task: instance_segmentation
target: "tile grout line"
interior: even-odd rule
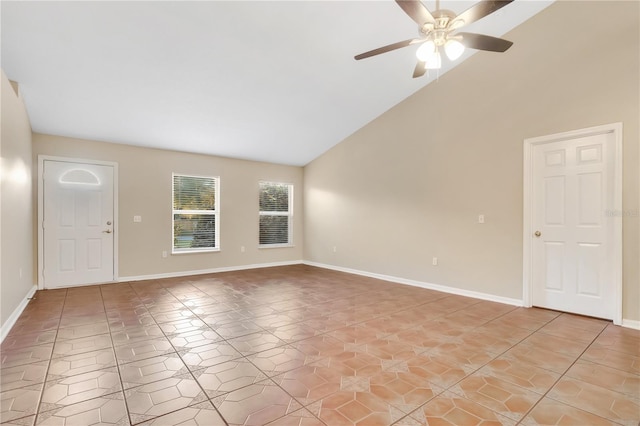
[[[317,336],[322,334],[319,334],[292,342],[288,342],[275,336],[272,331],[265,328],[256,323],[256,325],[264,332],[268,333],[286,344],[280,345],[270,349],[267,349],[246,355],[239,351],[241,356],[233,360],[244,359],[253,366],[266,377],[265,378],[256,383],[267,381],[281,390],[297,403],[299,404],[301,408],[294,411],[304,410],[312,414],[314,418],[318,419],[321,423],[326,424],[314,414],[302,403],[274,381],[273,378],[277,376],[286,374],[290,370],[282,372],[273,376],[268,374],[249,359],[249,357],[267,351],[288,346],[292,346],[293,343],[297,343]],[[224,421],[228,424],[222,413],[219,412],[213,400],[220,397],[256,384],[255,382],[236,389],[232,391],[224,392],[212,399],[208,397],[207,393],[202,389],[209,399],[209,400]],[[220,336],[221,340],[233,347],[237,352],[237,350],[230,341],[226,338],[217,333],[215,329],[207,324],[200,316],[189,307],[184,306],[189,310],[210,329]],[[239,336],[235,336],[231,339],[257,333],[260,331],[258,331]],[[298,324],[306,320],[301,320],[285,325],[291,325]],[[273,421],[286,417],[289,413],[285,413],[284,415],[272,420]],[[250,321],[255,323],[254,319],[247,318]],[[175,295],[169,289],[168,291],[175,297]],[[230,312],[234,310],[233,308],[229,311],[224,312]],[[201,386],[197,379],[196,382]],[[208,368],[207,366],[202,369]],[[268,316],[269,314],[262,316]],[[262,305],[267,305],[266,303]]]
[[[435,302],[449,297],[453,297],[455,295],[444,295],[436,299],[431,300],[427,302],[421,303],[400,309],[391,311],[384,314],[378,315],[366,320],[358,321],[349,325],[354,325],[369,321],[378,318],[400,312],[408,310],[417,308],[421,306]],[[179,299],[175,295],[170,289],[169,287],[162,287],[174,296],[179,302]],[[295,321],[287,325],[297,324],[305,321],[310,318],[305,318],[305,320]],[[357,297],[361,295],[369,295],[366,291],[361,292],[352,297]],[[341,300],[341,298],[336,298],[323,302],[323,304],[326,304],[336,300]],[[284,313],[301,308],[294,308],[281,312]],[[482,299],[476,302],[469,305],[472,306],[478,303],[482,303]],[[319,315],[315,317],[311,317],[311,319],[324,317],[323,315]],[[464,309],[463,307],[459,309],[446,314],[449,314]],[[232,308],[227,311],[219,312],[222,313],[229,312],[235,310]],[[268,305],[268,303],[264,303],[257,306],[263,306]],[[363,306],[369,306],[375,303],[371,303]],[[249,321],[253,321],[254,317],[253,319],[247,318]],[[208,295],[208,297],[213,297],[204,292],[203,293]],[[188,309],[192,311],[190,307],[185,307]],[[304,307],[311,306],[309,305],[305,305]],[[262,315],[263,316],[267,316],[270,314]],[[195,285],[194,288],[199,289]],[[333,331],[332,329],[327,332]],[[259,318],[259,316],[255,318]]]
[[[241,353],[241,357],[248,361],[249,362],[253,365],[260,371],[272,382],[281,389],[273,380],[270,376],[263,371],[259,369],[259,367],[254,364],[248,357],[264,351],[260,351],[249,355],[245,355]],[[182,304],[184,308],[193,312],[194,316],[200,320],[202,321],[202,320],[199,315],[192,310],[187,306],[172,292],[171,292],[169,288],[166,288],[169,293],[171,293],[172,296],[176,298],[176,301]],[[340,330],[339,329],[348,327],[375,319],[389,314],[387,313],[388,314],[383,314],[372,317],[346,326],[337,328],[336,330]],[[171,334],[167,334],[164,330],[162,330],[154,315],[150,313],[156,325],[160,328],[164,335],[167,339],[171,336]],[[413,308],[414,307],[410,307],[402,309],[394,311],[392,313],[405,311]],[[264,327],[259,326],[261,329],[268,333],[273,335],[273,333],[269,330],[264,329]],[[296,342],[288,342],[284,341],[286,345],[277,346],[280,347],[290,345]],[[462,307],[461,309],[445,314],[442,315],[442,317],[452,313],[457,312],[463,309]],[[220,336],[224,341],[225,343],[230,344],[227,339],[221,336]],[[321,334],[327,334],[335,330],[329,330]],[[180,353],[174,345],[174,350],[176,350],[176,352],[180,357]],[[193,378],[193,372],[187,367],[187,368]],[[209,326],[207,327],[215,332],[215,330]],[[124,386],[121,381],[123,392],[124,390]],[[297,342],[302,341],[307,339],[301,339]],[[301,404],[302,407],[306,408],[307,407]],[[390,333],[385,336],[387,336],[392,334],[394,333]],[[398,360],[398,364],[399,363],[403,360]],[[427,302],[427,303],[431,303],[434,301],[429,301],[431,302]],[[169,414],[168,412],[164,415]],[[247,333],[250,334],[254,334],[252,333]],[[422,305],[418,305],[416,306],[420,306]],[[199,382],[195,381],[199,384]],[[206,396],[206,392],[204,392],[205,394]],[[206,397],[210,400],[210,398]],[[270,350],[272,349],[267,349]]]
[[[563,314],[561,312],[557,316],[549,320],[534,330],[524,329],[531,332],[530,333],[512,345],[507,349],[493,357],[491,360],[483,364],[456,382],[447,387],[443,387],[444,390],[437,395],[441,395],[447,391],[451,392],[467,400],[468,398],[461,396],[450,390],[453,387],[479,371],[491,362],[497,359],[516,346],[539,331],[545,326]],[[504,313],[486,323],[480,325],[471,330],[475,330],[502,317],[507,315],[511,312],[515,311],[517,307]],[[526,416],[539,402],[543,398],[540,398],[522,418],[516,422],[516,426],[523,420]],[[436,395],[426,402],[403,418],[405,418],[415,412],[435,398],[436,398]],[[493,412],[495,412],[493,409],[482,404],[478,403],[479,404]],[[520,386],[513,384],[516,386],[521,387]],[[424,353],[431,351],[429,350]]]
[[[618,371],[618,372],[632,374],[639,377],[640,379],[640,370],[638,373],[631,371],[619,368],[615,366],[604,364],[600,362],[587,359],[583,359],[582,361],[588,363],[596,365],[610,369]],[[606,350],[618,353],[619,354],[626,355],[630,355],[624,352],[620,352],[610,349],[606,349]],[[585,351],[586,352],[591,346],[591,344],[590,344]],[[640,426],[640,423],[637,425]]]
[[[417,308],[424,305],[436,302],[438,300],[445,298],[450,296],[444,296],[441,298],[413,306],[402,309],[396,310],[389,313],[381,314],[374,317],[350,324],[333,330],[329,330],[319,334],[320,335],[327,335],[331,332],[350,327],[356,326],[363,323],[387,316],[392,314],[401,312],[406,311]],[[268,379],[281,389],[297,402],[305,409],[309,412],[311,412],[307,407],[325,398],[321,398],[306,405],[297,400],[298,399],[291,395],[284,389],[277,384],[272,378],[279,375],[276,375],[270,378],[267,374]],[[405,413],[405,415],[392,423],[392,425],[408,417],[415,411],[439,395],[440,395],[449,389],[441,386],[437,386],[442,390],[436,394],[419,407],[409,413]],[[474,303],[464,307],[441,315],[432,319],[443,318],[453,313],[458,312],[463,310],[469,306],[475,305],[476,303]],[[396,333],[389,333],[381,337],[377,338],[376,340],[382,339]],[[403,362],[403,360],[399,360],[390,366],[394,366]],[[259,367],[254,364],[249,360],[248,361],[262,372],[264,373]],[[313,338],[311,337],[297,341],[300,342]],[[410,326],[402,329],[403,330],[411,329],[413,327]],[[515,308],[509,311],[508,311],[503,314],[504,315],[516,309]],[[321,419],[314,415],[315,418],[324,423]],[[337,338],[336,339],[341,341],[344,344],[349,344]],[[421,354],[430,351],[428,350],[419,353]],[[320,359],[330,358],[330,356],[327,356]],[[361,343],[361,345],[367,345],[367,343]],[[483,301],[478,301],[477,303],[481,303]],[[285,374],[288,372],[284,372],[280,374]],[[393,404],[389,404],[387,405],[393,406]],[[359,344],[353,343],[357,346]],[[474,329],[480,327],[480,326],[474,328]],[[453,339],[453,336],[449,337]],[[317,335],[312,337],[319,336]]]
[[[258,381],[260,382],[268,381],[282,391],[300,405],[301,409],[312,414],[314,418],[318,419],[321,423],[326,424],[308,409],[306,405],[301,402],[274,381],[273,378],[285,374],[290,370],[272,376],[267,373],[249,359],[249,357],[260,353],[286,346],[290,346],[294,343],[300,342],[321,335],[329,333],[330,331],[299,340],[295,342],[287,342],[277,337],[270,331],[259,325],[258,325],[261,329],[285,343],[284,345],[277,346],[273,348],[260,351],[246,355],[239,351],[241,357],[235,359],[235,360],[244,359],[257,369],[261,373],[265,376],[265,379]],[[232,391],[224,392],[212,399],[202,387],[193,374],[193,372],[189,369],[190,373],[201,388],[224,422],[228,425],[228,423],[222,414],[220,413],[213,400],[220,397],[256,384],[255,382],[241,387]],[[189,310],[201,321],[208,325],[206,326],[219,335],[224,342],[237,350],[226,338],[218,334],[214,328],[210,326],[195,312],[181,302],[185,307]],[[273,421],[286,417],[289,413],[285,413],[284,415],[272,420]],[[291,324],[295,324],[305,321],[303,320]],[[175,297],[175,294],[169,290],[168,291]],[[258,333],[258,332],[245,334],[248,335]],[[167,338],[168,337],[164,331],[163,332]],[[176,350],[180,357],[182,359],[178,351]],[[243,337],[241,336],[233,336],[236,337]],[[321,358],[323,359],[328,358],[327,357]],[[251,318],[250,321],[254,322]],[[208,368],[207,366],[202,369]],[[315,401],[311,403],[318,402]]]
[[[555,317],[553,318],[541,325],[541,326],[534,330],[528,335],[513,345],[508,349],[503,352],[494,359],[496,359],[504,354],[533,335],[541,330],[547,325],[558,318],[562,316],[562,313],[560,313]],[[528,411],[524,413],[520,419],[516,422],[516,426],[520,425],[523,420],[544,398],[544,397],[554,385],[558,382],[556,380],[550,387],[532,406]],[[557,380],[560,380],[561,375]],[[557,312],[556,310],[552,312]],[[514,385],[521,387],[515,384]]]
[[[97,349],[102,350],[110,349],[112,353],[114,358],[115,366],[118,370],[118,377],[120,381],[121,390],[117,392],[113,392],[93,397],[82,401],[67,405],[68,406],[79,404],[99,398],[117,394],[118,392],[122,393],[123,400],[125,404],[125,408],[127,407],[126,398],[124,398],[124,386],[122,386],[122,379],[120,375],[120,371],[119,366],[117,362],[117,358],[115,354],[115,347],[113,342],[113,338],[111,334],[111,328],[104,303],[104,299],[102,295],[102,285],[98,284],[97,286],[100,293],[100,297],[107,324],[109,338],[111,342],[111,348]],[[76,339],[80,339],[106,334],[108,333],[101,333],[88,336],[81,337]],[[77,354],[71,356],[86,354],[85,353],[96,351],[95,350],[86,350]],[[78,373],[68,377],[80,375],[85,373]],[[99,371],[103,369],[92,370],[95,371]],[[51,359],[52,361],[54,357],[52,355]],[[127,408],[127,417],[129,412]],[[69,340],[76,340],[74,339],[66,339]],[[105,367],[108,368],[114,368],[112,367]],[[74,326],[70,326],[70,328]]]
[[[261,373],[267,378],[259,381],[260,382],[268,381],[281,390],[300,405],[302,407],[299,409],[303,409],[312,414],[314,418],[316,418],[324,424],[320,419],[308,410],[306,406],[299,401],[293,396],[273,380],[273,377],[286,374],[288,371],[283,372],[272,376],[263,371],[259,366],[252,362],[249,358],[251,356],[257,355],[257,354],[271,350],[281,348],[287,346],[291,346],[293,342],[287,342],[282,339],[280,339],[276,336],[270,331],[259,325],[258,325],[263,331],[268,333],[271,335],[286,343],[283,345],[277,346],[273,348],[260,351],[246,355],[236,349],[235,346],[224,337],[219,335],[214,328],[209,326],[209,328],[218,334],[225,343],[225,344],[229,344],[232,348],[240,353],[241,357],[235,359],[244,359],[257,369]],[[213,399],[218,398],[222,396],[253,385],[257,383],[251,383],[253,384],[246,385],[232,391],[222,393],[214,398],[209,398],[210,401],[215,408],[218,412],[223,420],[228,426],[228,423],[221,413],[218,411],[218,407],[215,406]],[[276,419],[271,420],[274,421],[286,417],[289,413],[284,413],[286,414]],[[197,317],[206,324],[195,312],[194,313]],[[297,342],[312,338],[313,337],[302,339]],[[304,321],[299,321],[291,324],[297,324]],[[246,335],[255,334],[256,333],[250,333]],[[243,337],[241,336],[233,336],[236,337]],[[253,322],[255,321],[249,320]]]
[[[501,356],[512,348],[516,346],[520,343],[528,338],[537,332],[550,322],[559,317],[562,314],[560,314],[546,322],[536,329],[537,330],[530,331],[530,333],[519,341],[511,345],[511,347],[503,352],[496,355],[493,359],[495,359]],[[338,329],[343,328],[349,327],[349,326],[361,324],[365,322],[391,314],[391,313],[386,312],[388,313],[378,315],[368,319],[357,322],[354,323],[347,326],[338,328]],[[441,315],[439,318],[445,317],[450,314],[456,312],[463,310],[465,308],[460,308],[460,309]],[[470,375],[464,376],[467,377],[473,374],[482,368],[489,363],[485,363],[469,374]],[[488,322],[488,323],[497,319],[518,308],[515,308],[510,311],[508,311]],[[405,310],[413,309],[413,307],[408,307],[410,308],[405,308],[400,310],[394,311],[393,312],[393,313],[398,312],[407,311]],[[329,330],[319,334],[327,334],[331,332],[333,330]],[[390,335],[395,333],[391,333],[379,338],[383,338]],[[461,381],[459,381],[447,388],[445,389],[448,389],[456,384],[460,382]],[[473,328],[475,329],[480,327],[485,324],[482,324],[477,327]],[[531,408],[533,409],[537,403]],[[524,415],[527,416],[528,412]],[[481,301],[477,302],[481,304]],[[424,304],[427,304],[431,302],[428,302]],[[302,341],[306,339],[303,339],[299,341]],[[573,362],[575,363],[578,360],[576,359],[577,360]],[[422,305],[418,305],[416,306],[420,306]]]
[[[207,400],[213,404],[208,396],[189,368],[183,360],[178,350],[171,342],[169,338],[170,336],[161,328],[160,324],[165,324],[157,322],[154,314],[148,311],[147,304],[143,302],[138,291],[130,285],[131,289],[138,295],[136,296],[145,307],[145,309],[149,314],[155,324],[163,334],[163,336],[171,346],[178,357],[185,366],[187,372],[194,380],[197,383]],[[188,408],[201,403],[205,401],[201,401],[182,408],[179,408],[175,410],[135,423],[131,419],[131,414],[127,406],[127,410],[130,420],[130,425],[135,425],[146,422],[151,421],[176,412],[186,408]],[[161,355],[157,355],[139,360],[130,361],[123,364],[130,364],[138,361],[142,361],[154,358],[158,356],[162,356],[171,355],[171,353],[166,353]],[[154,381],[133,386],[127,390],[133,389],[164,380],[164,379]],[[149,339],[143,339],[133,343],[145,342],[148,340],[154,340],[151,336]],[[214,407],[216,411],[227,425],[226,419],[220,414],[215,406]],[[191,310],[182,302],[176,298],[176,300],[182,304],[187,310]],[[124,384],[121,379],[122,386],[124,391]]]
[[[127,416],[129,420],[129,425],[135,425],[131,417],[131,413],[127,399],[126,392],[123,380],[122,381],[121,367],[120,363],[116,354],[116,346],[113,340],[113,334],[112,334],[110,321],[108,319],[108,313],[107,318],[108,322],[109,332],[117,368],[124,400],[125,408],[127,412]],[[135,292],[135,289],[129,284],[130,289]],[[103,299],[103,305],[104,303],[104,298],[102,295]],[[105,312],[106,314],[106,307]]]
[[[54,353],[55,347],[58,341],[58,335],[60,328],[60,326],[68,293],[68,289],[65,289],[65,295],[60,312],[58,324],[55,335],[50,355],[48,361],[46,372],[44,378],[43,387],[40,393],[36,410],[33,423],[34,425],[37,424],[38,417],[40,416],[40,408],[42,404],[42,399],[44,395],[46,389],[47,381],[47,377],[54,357]]]
[[[289,342],[285,345],[279,346],[280,347],[291,345],[293,343],[298,343],[318,336],[325,335],[329,335],[329,333],[342,329],[355,326],[380,318],[397,313],[414,309],[418,308],[422,306],[437,302],[437,301],[452,296],[446,295],[440,298],[423,303],[404,308],[396,310],[382,314],[376,315],[370,318],[359,321],[343,326],[333,329],[327,330],[318,334],[314,336],[299,340],[295,342]],[[243,357],[267,377],[268,380],[270,381],[301,405],[302,408],[314,415],[315,419],[316,418],[323,423],[325,423],[320,419],[307,408],[308,405],[315,403],[325,398],[321,398],[316,401],[310,403],[306,405],[302,403],[296,398],[291,395],[283,388],[278,385],[272,378],[281,375],[279,374],[272,377],[267,374],[263,371],[256,365],[247,358],[244,354]],[[475,303],[472,303],[468,305],[450,312],[443,313],[440,315],[431,319],[431,320],[441,318],[445,318],[449,315],[458,312],[462,311],[470,306],[478,304],[483,302],[480,300]],[[420,406],[424,405],[433,399],[437,396],[443,393],[449,389],[444,387],[438,386],[442,390]],[[408,413],[393,423],[395,423],[409,416],[412,413]],[[504,313],[495,319],[496,319],[518,308],[514,306],[514,308]],[[395,333],[391,332],[375,340],[382,339]],[[202,321],[202,319],[192,310],[187,307],[192,313]],[[273,335],[273,333],[269,330],[267,330],[262,327],[258,325],[260,327],[265,331]],[[227,341],[227,339],[221,336],[222,339],[233,347],[233,345]],[[398,361],[392,365],[400,364],[404,360],[398,360]],[[412,328],[412,325],[407,327],[401,330],[406,330]],[[252,385],[247,385],[235,390],[242,389]],[[223,395],[227,394],[232,392],[227,392],[217,396],[216,398]],[[343,344],[347,344],[348,342],[341,341],[339,338],[335,339],[340,340]],[[304,322],[304,320],[293,323],[292,324]],[[168,291],[175,297],[175,294],[169,290]],[[251,354],[253,355],[265,351],[262,351]],[[330,356],[327,356],[320,359],[330,358]],[[344,310],[345,312],[350,311],[345,308]],[[428,352],[430,350],[427,350],[420,353]],[[482,324],[477,327],[473,328],[474,329],[482,326]],[[322,315],[317,317],[318,318],[324,317]],[[368,343],[362,343],[362,345],[366,345]],[[288,372],[283,372],[281,374],[285,374]],[[214,332],[216,331],[210,327]],[[250,321],[254,322],[251,318]],[[453,339],[453,336],[449,337]],[[252,332],[248,334],[253,334]],[[332,335],[328,337],[333,337]],[[478,369],[483,368],[479,367]],[[361,294],[365,294],[364,292]],[[416,410],[420,408],[418,407]],[[415,410],[411,411],[414,412]]]
[[[355,308],[361,307],[357,304],[346,306],[342,306],[338,312],[343,313],[347,313],[351,312],[355,309],[361,312],[364,312],[363,316],[352,322],[348,321],[336,328],[325,330],[320,330],[314,329],[318,334],[291,341],[279,338],[274,334],[276,329],[280,327],[266,327],[259,324],[258,319],[272,314],[261,314],[264,310],[257,309],[253,310],[258,314],[254,317],[247,317],[247,320],[255,323],[262,331],[279,339],[284,344],[276,346],[277,348],[292,347],[298,343],[320,336],[326,336],[335,339],[346,345],[340,338],[330,336],[331,333],[338,330],[350,328],[356,326],[360,326],[367,322],[392,315],[396,313],[407,312],[433,303],[437,304],[437,300],[441,300],[451,296],[445,296],[437,299],[391,311],[377,311],[374,309],[366,309],[360,310]],[[214,327],[203,321],[204,316],[197,314],[194,309],[198,307],[190,307],[185,304],[190,300],[184,296],[189,294],[190,290],[186,285],[182,287],[179,282],[180,287],[176,286],[173,292],[171,284],[164,286],[160,284],[161,288],[167,291],[168,294],[179,303],[181,307],[191,312],[195,318],[206,324],[206,329],[214,331],[220,338],[219,342],[223,342],[233,346],[230,342],[235,336],[225,338],[217,333]],[[530,333],[509,347],[509,348],[495,355],[491,354],[492,359],[473,370],[462,379],[448,387],[438,387],[441,391],[433,396],[419,407],[422,407],[436,397],[459,383],[466,378],[476,373],[483,368],[489,363],[498,358],[531,336],[537,333],[548,324],[563,314],[560,314],[554,318],[547,321],[535,330],[526,330]],[[275,348],[270,348],[259,351],[248,353],[240,352],[238,360],[243,359],[258,369],[261,373],[265,375],[265,379],[280,389],[300,405],[302,409],[309,411],[307,407],[311,404],[304,405],[275,382],[275,378],[292,370],[287,370],[272,376],[269,375],[273,373],[267,374],[254,363],[251,359],[257,354],[275,349]],[[570,368],[576,364],[595,341],[607,328],[605,326],[591,342],[571,364],[559,377],[544,394],[541,399],[530,408],[518,422],[519,425],[524,419],[563,377],[565,377]],[[147,306],[141,299],[141,303],[145,306],[145,312],[151,317],[154,325],[160,328],[162,335],[169,343],[180,359],[183,360],[182,355],[175,345],[171,342],[170,337],[179,334],[179,331],[169,332],[162,329],[161,324],[169,323],[174,321],[158,322],[155,315],[148,311]],[[455,309],[449,312],[443,313],[436,317],[429,319],[428,321],[435,319],[443,319],[458,312],[462,312],[472,306],[480,304],[484,301],[477,301],[477,302],[469,304],[461,308]],[[222,419],[226,422],[226,420],[213,404],[213,400],[202,387],[194,375],[194,371],[198,371],[198,369],[190,369],[185,362],[185,366],[190,375],[198,384],[208,401],[210,401]],[[257,297],[254,291],[257,285],[251,285],[243,291],[238,290],[234,290],[237,295],[255,299]],[[503,313],[485,323],[472,327],[468,330],[464,331],[464,334],[468,333],[494,321],[518,309],[514,307],[509,311]],[[146,297],[147,301],[161,300],[161,295],[154,294],[152,287]],[[108,328],[111,340],[111,350],[115,353],[115,346],[113,338],[113,331],[111,327],[110,322],[107,317]],[[384,339],[400,331],[391,332],[383,331],[376,339]],[[122,376],[120,372],[120,366],[116,358],[116,364],[122,389],[121,392],[124,393],[124,385],[122,381]],[[230,308],[227,312],[239,312],[249,308],[245,306]],[[68,298],[69,292],[65,291],[65,298],[63,302],[63,309],[60,315],[63,316],[64,310],[64,306],[72,300]],[[274,312],[273,314],[281,314],[300,309],[300,307],[289,308],[285,305],[287,309],[283,311]],[[304,323],[306,319],[301,319],[280,326],[287,326]],[[100,290],[103,306],[103,311],[106,311],[106,305],[102,285]],[[45,382],[54,357],[50,356],[45,377]],[[418,409],[418,408],[398,419],[396,423],[408,417]],[[57,339],[61,323],[60,321],[56,330],[54,341],[54,346]],[[165,413],[161,415],[148,420],[156,419],[172,413],[179,410],[174,410],[169,413]],[[125,396],[124,403],[131,423],[131,419]],[[407,330],[416,327],[414,322],[411,326],[404,327],[400,330]],[[216,296],[201,292],[208,298],[214,300]],[[435,349],[432,347],[419,353],[427,353]],[[259,306],[266,307],[272,302],[268,302],[257,305]],[[139,297],[140,293],[129,284],[129,286]],[[451,341],[458,336],[451,335],[446,338]],[[322,318],[327,319],[329,316],[321,315],[312,318]],[[381,301],[387,293],[380,291]],[[153,336],[149,336],[141,341],[153,340]],[[186,283],[199,291],[198,287],[190,283]],[[400,364],[403,361],[399,358],[397,362],[392,365]],[[365,305],[365,307],[373,307],[372,302]],[[260,332],[256,330],[246,334],[248,335]],[[44,392],[44,388],[41,392],[39,405]],[[310,302],[304,306],[314,306]],[[252,283],[252,280],[247,279],[246,283]],[[356,295],[366,294],[366,292],[360,292]],[[321,359],[330,358],[329,354]],[[183,287],[186,290],[183,294],[181,290]],[[284,300],[292,300],[295,298],[291,297]],[[484,309],[480,309],[475,312],[482,312]],[[220,395],[225,395],[231,392],[225,392]],[[227,287],[233,285],[224,283]],[[366,341],[360,345],[367,345]],[[230,302],[229,306],[235,306]],[[332,300],[340,300],[339,296],[338,298]],[[269,294],[265,289],[265,294]],[[314,293],[310,293],[312,298]],[[385,307],[390,306],[385,303]],[[387,328],[384,324],[382,328]],[[40,414],[36,411],[36,416]],[[347,350],[351,351],[352,347]],[[270,286],[269,290],[273,290]],[[239,388],[240,390],[246,386]],[[274,418],[272,421],[278,420]],[[279,301],[274,302],[279,304]],[[474,325],[472,320],[471,325]],[[393,404],[388,405],[393,407]],[[317,418],[314,413],[314,418]],[[205,369],[208,367],[201,367]],[[318,401],[324,399],[320,398]],[[286,416],[291,413],[287,413]]]
[[[179,351],[171,341],[170,338],[172,334],[180,334],[178,333],[167,334],[162,328],[160,324],[156,319],[154,315],[150,312],[151,317],[171,346],[180,360],[184,365],[188,373],[196,383],[207,400],[213,407],[225,424],[229,426],[229,424],[222,414],[215,405],[205,389],[202,386],[193,373],[192,369],[187,365]],[[196,318],[206,324],[202,319],[179,299],[167,288],[163,287],[179,302],[181,303],[183,307],[193,313]],[[200,402],[169,412],[157,417],[158,418],[201,403],[205,401],[200,401]],[[226,344],[226,340],[221,336],[212,328],[207,325],[208,328],[218,335]],[[203,367],[202,370],[203,370],[209,367]]]
[[[187,371],[194,379],[200,388],[203,393],[207,396],[206,394],[189,369],[182,359],[182,358],[177,350],[170,341],[168,337],[152,313],[147,310],[147,304],[143,302],[139,292],[135,288],[129,284],[132,289],[137,295],[143,305],[145,305],[145,309],[153,320],[155,325],[162,332],[164,337],[172,347],[178,357],[183,363],[187,369]],[[127,404],[127,411],[130,421],[130,425],[135,425],[160,418],[178,411],[182,409],[190,407],[191,405],[171,411],[155,417],[137,422],[135,424],[131,418],[131,413]],[[133,389],[164,380],[163,378],[159,380],[134,386],[128,389]],[[121,384],[124,394],[124,383],[122,382],[122,378],[120,375],[121,380]],[[139,340],[138,342],[142,341],[153,340],[152,338]],[[136,362],[141,360],[134,360],[125,364],[128,364]],[[155,357],[145,358],[145,360],[154,358]],[[158,355],[160,356],[171,355],[169,354]],[[223,421],[227,422],[223,417]],[[183,306],[185,305],[181,302],[180,302]],[[192,405],[199,404],[197,403]],[[125,400],[126,402],[126,395]],[[119,363],[118,366],[119,369]]]
[[[573,367],[595,341],[604,331],[608,327],[608,323],[592,340],[585,348],[576,358],[565,370],[534,405],[530,408],[518,422],[516,426],[520,425],[522,422],[548,394],[565,376],[568,371]],[[581,411],[586,412],[585,410],[563,402],[555,400],[554,398],[549,398],[553,400],[572,407]],[[588,413],[602,418],[602,417],[594,413]],[[616,423],[608,419],[604,419],[611,422]],[[562,316],[563,312],[559,315]],[[540,329],[536,330],[539,331]]]
[[[127,399],[125,393],[124,385],[122,379],[120,367],[116,353],[115,345],[111,329],[111,325],[109,319],[104,301],[104,297],[102,289],[102,285],[100,285],[100,295],[105,315],[107,321],[107,325],[109,332],[109,336],[111,343],[111,348],[113,355],[115,364],[118,372],[118,376],[120,383],[122,396],[127,416],[130,425],[133,424],[130,413]]]

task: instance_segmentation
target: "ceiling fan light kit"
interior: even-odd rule
[[[423,43],[416,51],[416,56],[419,61],[425,62],[431,57],[435,55],[436,51],[436,47],[433,41],[430,40]]]
[[[378,48],[355,56],[356,60],[367,58],[415,44],[421,44],[416,51],[418,61],[413,74],[414,78],[424,75],[427,70],[433,69],[437,70],[442,67],[441,49],[450,61],[454,61],[461,57],[467,47],[479,50],[503,52],[510,48],[513,43],[503,39],[480,34],[456,32],[461,28],[494,12],[512,2],[514,0],[482,0],[458,15],[448,10],[440,9],[439,0],[436,0],[436,10],[432,13],[418,0],[396,0],[396,2],[411,19],[418,24],[419,38],[402,41]]]
[[[448,58],[453,61],[458,59],[464,52],[465,48],[463,44],[459,41],[455,39],[449,39],[445,44],[444,50]]]
[[[434,69],[432,70],[438,70],[440,69],[442,65],[442,61],[440,53],[437,49],[433,54],[429,55],[425,61],[424,59],[425,67],[428,70]]]

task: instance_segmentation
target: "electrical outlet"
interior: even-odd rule
[[[133,222],[140,223],[138,222],[142,222],[142,217],[140,215],[137,215],[133,216]]]
[[[437,257],[433,257],[432,260],[432,264],[433,266],[437,266],[438,264],[438,259]]]
[[[241,246],[240,249],[240,250],[243,254],[245,251],[245,246]]]
[[[162,256],[163,258],[167,258],[168,254],[167,255],[167,251],[162,251]]]
[[[332,250],[334,254],[335,253],[337,252],[337,246],[333,246]]]
[[[485,216],[482,214],[481,213],[478,217],[478,223],[483,224],[485,223]]]

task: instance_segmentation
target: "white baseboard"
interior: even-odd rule
[[[484,293],[447,286],[424,282],[369,272],[309,261],[302,262],[306,265],[339,271],[368,277],[396,283],[414,286],[446,293],[469,297],[484,300],[517,306],[523,306],[523,301],[519,299],[515,299]]]
[[[0,329],[0,343],[4,340],[24,310],[35,293],[37,289],[37,285],[34,285],[29,291],[20,304],[16,307],[12,313],[7,319]]]
[[[401,284],[414,286],[437,291],[516,306],[523,306],[523,301],[519,299],[508,298],[490,294],[430,283],[380,274],[310,261],[296,260],[298,261],[288,261],[215,268],[202,270],[173,272],[158,274],[123,277],[118,278],[118,282],[138,281],[152,279],[170,278],[197,275],[272,267],[296,265],[301,264],[353,274]],[[3,341],[37,290],[37,285],[33,285],[21,303],[17,306],[4,324],[0,328],[0,343]],[[640,330],[640,320],[623,319],[621,326],[627,328]]]
[[[292,265],[302,264],[303,260],[298,260],[294,261],[288,261],[259,264],[254,264],[216,268],[200,270],[171,272],[166,273],[146,275],[123,277],[118,277],[118,282],[122,282],[137,281],[153,279],[171,278],[224,272],[230,272],[243,270]]]
[[[640,330],[640,321],[636,320],[623,319],[622,322],[621,326],[623,327]]]

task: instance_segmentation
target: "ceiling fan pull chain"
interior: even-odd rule
[[[436,75],[436,80],[434,81],[439,82],[439,71],[440,71],[439,69],[435,69]],[[430,78],[430,71],[428,68],[426,73],[428,78],[429,76]]]

